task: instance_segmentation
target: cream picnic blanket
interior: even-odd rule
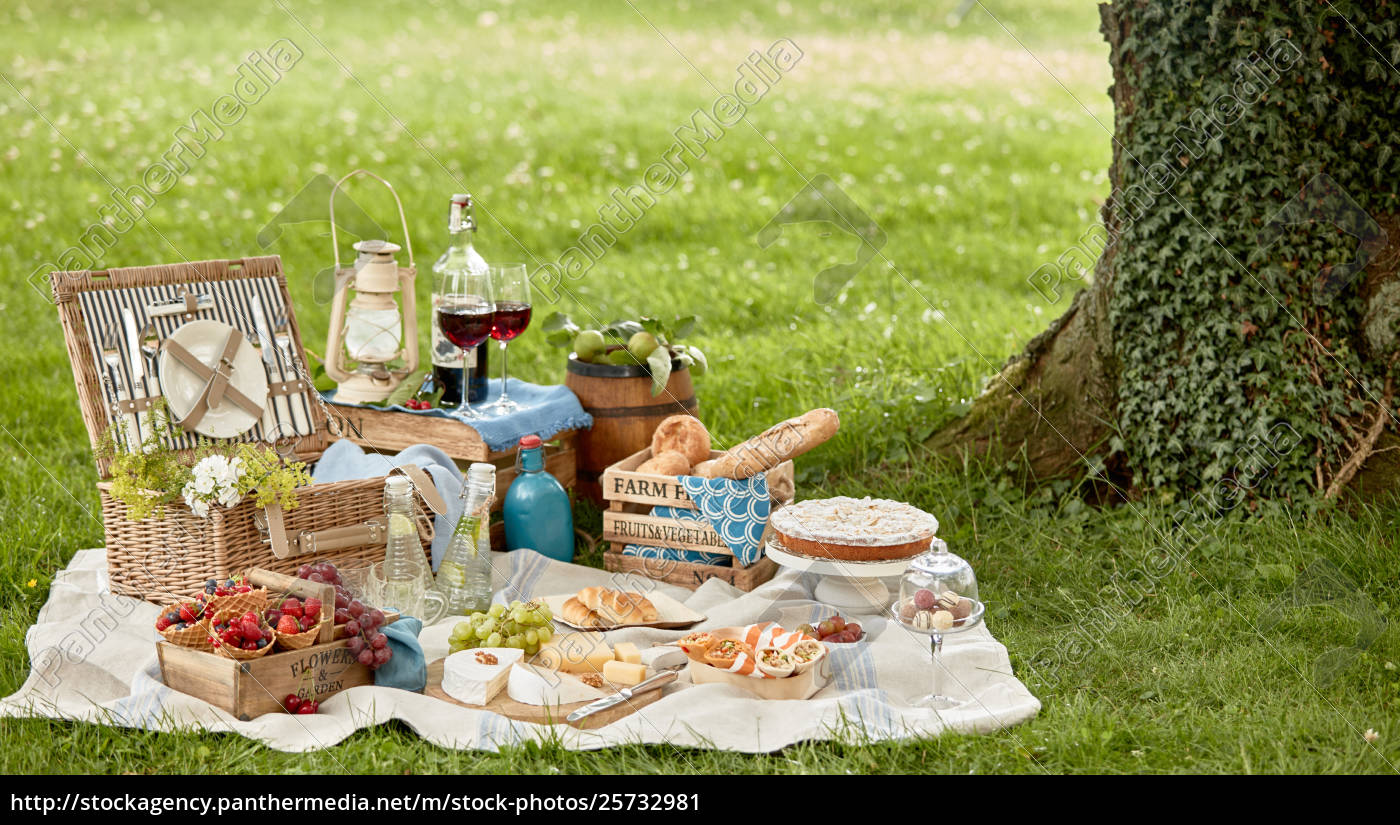
[[[938,713],[910,706],[909,699],[929,692],[932,676],[927,639],[873,617],[859,617],[868,633],[865,643],[832,647],[833,682],[808,701],[765,701],[725,684],[692,685],[683,677],[661,699],[616,722],[593,731],[541,726],[395,689],[359,686],[327,700],[316,715],[270,714],[245,722],[162,683],[154,649],[156,606],[109,593],[103,549],[80,551],[53,583],[49,599],[25,637],[32,671],[20,691],[0,701],[0,715],[49,717],[165,731],[192,729],[235,732],[283,751],[301,752],[332,746],[357,730],[398,718],[431,742],[446,747],[490,750],[555,735],[571,749],[594,749],[631,742],[766,753],[806,739],[892,739],[935,736],[943,730],[988,732],[1019,723],[1037,714],[1041,703],[1013,676],[1005,648],[983,627],[949,638],[943,651],[951,671],[946,692],[973,700],[955,710]],[[663,584],[667,592],[708,617],[698,628],[734,626],[773,619],[792,626],[833,612],[811,600],[812,577],[787,571],[748,595],[714,579],[693,592]],[[589,585],[619,586],[614,573],[556,562],[528,550],[493,554],[498,599],[570,593]],[[609,633],[609,642],[632,641],[642,647],[679,637],[684,631],[636,629]],[[429,661],[444,654],[450,619],[424,631],[422,638]]]

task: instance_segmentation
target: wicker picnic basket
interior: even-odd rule
[[[129,519],[127,505],[110,495],[109,461],[97,459],[110,587],[116,593],[165,604],[201,590],[208,578],[224,579],[254,567],[290,574],[304,563],[322,560],[349,567],[363,566],[383,558],[387,529],[383,508],[384,478],[358,479],[309,486],[298,490],[299,506],[293,510],[255,507],[249,495],[232,508],[212,507],[208,519],[195,515],[181,500],[165,505],[163,518]],[[111,324],[111,311],[94,312],[94,301],[143,304],[153,296],[187,301],[187,320],[205,311],[238,328],[247,314],[237,307],[197,309],[196,292],[225,296],[233,304],[238,295],[260,290],[267,301],[282,307],[295,354],[303,351],[279,256],[89,271],[55,272],[49,275],[77,388],[82,415],[95,452],[104,433],[122,413],[142,409],[143,399],[112,401],[100,372],[102,323]],[[287,449],[302,461],[314,461],[334,439],[335,422],[309,382],[286,381],[280,391],[290,399],[303,398],[310,413],[309,434],[299,435]],[[416,467],[405,467],[419,493],[417,524],[426,556],[433,536],[431,512],[443,512],[443,503],[428,476]],[[232,440],[255,441],[261,437],[251,430]]]

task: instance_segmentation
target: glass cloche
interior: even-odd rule
[[[895,606],[899,620],[913,625],[919,613],[933,614],[946,609],[955,620],[965,618],[980,601],[976,577],[970,564],[960,556],[949,552],[946,542],[935,537],[931,542],[929,551],[914,558],[901,578],[899,600]]]

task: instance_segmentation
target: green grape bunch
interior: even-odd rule
[[[450,652],[486,647],[506,647],[520,649],[528,656],[534,656],[553,636],[553,614],[546,604],[536,601],[524,602],[517,600],[508,604],[494,603],[486,612],[476,612],[454,626],[449,636]]]

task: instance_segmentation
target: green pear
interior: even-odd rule
[[[650,332],[642,331],[631,336],[627,345],[627,349],[638,363],[645,363],[650,355],[658,348],[659,344],[655,337]]]
[[[592,360],[597,355],[604,352],[607,346],[602,333],[597,330],[587,329],[579,332],[574,341],[574,350],[579,360],[586,361]]]

